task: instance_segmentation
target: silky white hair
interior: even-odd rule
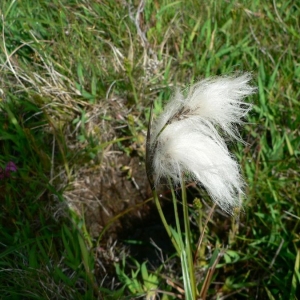
[[[224,140],[224,136],[241,141],[237,125],[243,123],[242,119],[251,108],[251,104],[243,101],[245,97],[254,93],[255,89],[249,83],[251,75],[247,73],[240,76],[220,77],[202,80],[189,88],[186,98],[178,89],[173,97],[165,107],[163,112],[155,121],[152,127],[149,145],[151,169],[155,177],[154,183],[156,187],[162,177],[168,177],[177,185],[181,184],[183,175],[185,179],[200,183],[204,186],[211,198],[225,211],[231,213],[233,207],[240,206],[239,194],[243,193],[244,182],[240,174],[239,165],[230,153]]]

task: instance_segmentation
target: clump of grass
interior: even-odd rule
[[[203,185],[211,197],[221,208],[229,213],[234,209],[241,209],[240,199],[243,185],[236,162],[232,158],[223,139],[216,130],[217,125],[228,136],[238,139],[239,135],[235,123],[241,124],[243,118],[250,109],[250,105],[242,101],[244,97],[253,93],[255,89],[248,84],[250,78],[248,74],[237,77],[221,77],[198,82],[188,92],[186,97],[178,90],[167,105],[159,118],[152,124],[151,113],[147,135],[146,169],[150,185],[152,186],[154,199],[164,225],[180,259],[182,268],[185,295],[186,299],[194,299],[198,298],[205,299],[210,279],[208,274],[203,284],[201,291],[198,289],[194,270],[199,248],[203,242],[200,236],[196,250],[195,259],[193,259],[191,233],[186,188],[186,182],[190,181]],[[167,223],[158,198],[157,190],[158,184],[163,177],[168,178],[171,186],[176,224],[176,231]],[[185,241],[183,241],[176,198],[173,186],[180,186],[182,191],[182,199],[184,226]]]
[[[231,245],[215,268],[207,297],[245,298],[250,295],[257,298],[284,299],[296,297],[299,283],[299,253],[298,249],[299,213],[298,195],[299,185],[299,91],[300,71],[297,61],[299,38],[299,7],[294,2],[260,1],[227,3],[222,1],[202,3],[195,1],[142,1],[138,3],[107,1],[102,2],[54,1],[42,0],[32,6],[32,1],[1,1],[0,108],[0,168],[4,169],[8,162],[14,162],[18,170],[0,182],[1,218],[1,289],[6,297],[18,297],[16,291],[33,298],[53,298],[54,293],[60,293],[61,297],[115,298],[130,297],[134,294],[120,278],[118,284],[114,264],[119,258],[117,248],[90,234],[86,219],[86,192],[91,190],[90,179],[99,178],[99,183],[108,169],[115,174],[126,169],[130,190],[136,189],[133,176],[124,157],[144,156],[144,142],[150,103],[154,101],[154,115],[159,113],[175,86],[180,88],[201,78],[240,71],[251,71],[259,93],[252,98],[254,107],[242,136],[247,143],[246,148],[232,147],[241,164],[248,184],[243,213],[232,222],[218,211],[209,223],[201,252],[202,270],[214,267],[208,261],[220,244]],[[117,210],[101,202],[100,192],[90,193],[100,212],[105,212],[106,224],[112,224],[136,204],[119,200]],[[171,299],[180,294],[181,287],[173,280],[166,282],[163,268],[154,275],[156,289]],[[198,227],[203,228],[209,212],[204,191],[193,189],[191,197],[201,197],[202,209],[191,210]],[[125,259],[127,279],[133,278],[145,286],[146,271],[143,262],[131,264]],[[107,277],[96,270],[100,264],[106,264]],[[199,233],[192,228],[192,237],[196,248]],[[26,282],[36,283],[30,290],[23,283],[26,276]],[[111,176],[110,183],[115,183],[117,176]],[[135,270],[139,270],[136,276],[128,276]],[[113,192],[107,199],[116,199]],[[138,290],[136,295],[146,291]]]

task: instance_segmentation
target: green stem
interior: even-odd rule
[[[178,245],[175,240],[170,229],[170,227],[167,222],[164,215],[157,193],[156,189],[154,189],[153,192],[153,197],[155,201],[156,206],[163,224],[166,230],[169,237],[175,248],[178,255],[180,255],[180,251]]]
[[[168,179],[170,188],[171,188],[172,199],[173,201],[174,211],[176,224],[177,232],[178,233],[181,238],[182,236],[180,224],[178,210],[177,200],[172,183],[171,179],[169,177]]]
[[[184,181],[183,174],[181,183],[182,191],[182,195],[183,213],[185,232],[185,241],[187,260],[188,265],[191,288],[193,296],[193,299],[196,299],[196,293],[197,295],[196,288],[195,274],[194,267],[191,245],[190,223],[189,216],[187,198],[185,182]]]

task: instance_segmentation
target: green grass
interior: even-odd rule
[[[89,231],[92,221],[84,213],[88,206],[82,193],[84,179],[94,173],[100,181],[105,170],[119,170],[113,159],[118,156],[139,157],[142,162],[145,155],[144,143],[149,113],[150,103],[154,101],[154,114],[159,113],[171,94],[174,86],[185,87],[200,78],[239,71],[253,72],[253,84],[259,88],[257,94],[250,99],[255,105],[242,136],[248,144],[233,149],[241,163],[248,184],[244,210],[237,222],[216,212],[208,227],[203,250],[207,257],[222,244],[229,247],[214,272],[207,298],[229,295],[231,299],[296,299],[300,281],[299,222],[300,137],[299,133],[300,115],[300,66],[298,56],[300,45],[300,8],[295,1],[147,1],[138,14],[139,1],[62,1],[11,1],[3,0],[0,5],[1,19],[0,61],[0,166],[3,170],[10,160],[19,168],[11,176],[0,180],[1,221],[0,226],[0,293],[4,299],[129,299],[142,293],[149,295],[145,278],[152,277],[159,292],[166,291],[165,299],[171,299],[179,291],[170,283],[166,283],[165,276],[172,274],[172,267],[166,261],[157,271],[142,262],[132,262],[126,257],[121,269],[114,266],[122,256],[122,245],[103,237],[99,240]],[[115,220],[136,208],[132,202],[128,208],[122,205],[109,214],[108,219]],[[199,271],[199,285],[203,271],[210,264],[207,259]],[[193,229],[192,234],[196,242],[200,233]],[[133,180],[124,162],[128,181]],[[200,224],[208,213],[203,209]],[[199,215],[196,209],[190,212],[198,219]],[[109,210],[107,202],[102,209]]]

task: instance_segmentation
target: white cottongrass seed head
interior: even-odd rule
[[[188,91],[186,98],[178,89],[173,97],[165,107],[163,112],[154,122],[148,131],[147,146],[147,170],[150,183],[155,188],[162,177],[171,179],[175,185],[181,185],[183,176],[187,180],[202,184],[210,196],[224,211],[231,213],[233,208],[241,205],[239,195],[243,192],[244,182],[241,176],[239,165],[229,151],[224,140],[224,136],[241,141],[238,130],[237,125],[243,123],[243,118],[251,108],[251,104],[244,102],[244,98],[254,93],[256,89],[249,85],[251,75],[247,73],[239,76],[217,77],[203,80],[191,86]]]

